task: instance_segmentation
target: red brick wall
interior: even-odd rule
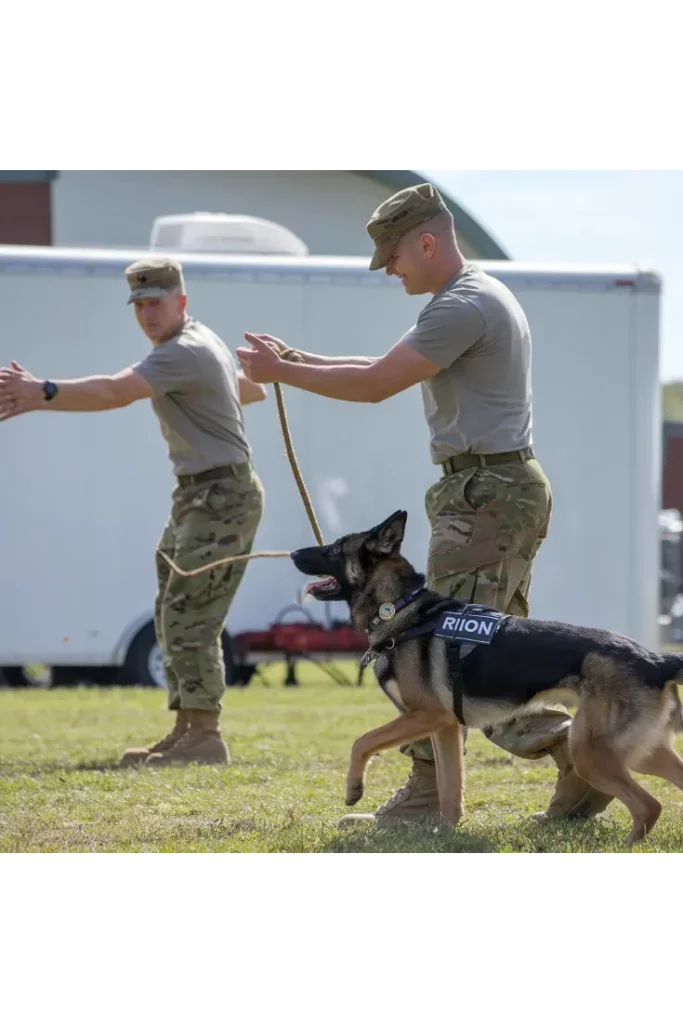
[[[0,182],[0,244],[52,245],[51,217],[51,186],[49,181],[39,182]]]
[[[680,436],[665,436],[664,454],[662,508],[678,508],[683,514],[683,431]]]

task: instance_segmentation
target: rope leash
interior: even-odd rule
[[[279,421],[285,444],[286,451],[294,477],[317,542],[321,547],[324,543],[323,538],[312,503],[299,468],[290,433],[281,384],[274,382]],[[183,577],[191,577],[223,565],[259,558],[289,558],[291,553],[284,551],[260,552],[230,556],[189,571],[180,569],[172,559],[163,551],[158,551],[161,556],[177,574]],[[279,353],[281,358],[294,362],[304,362],[298,350],[286,349]]]
[[[212,562],[204,566],[189,571],[181,570],[169,556],[164,551],[159,551],[159,553],[175,572],[184,577],[189,577],[197,575],[222,565],[228,564],[236,561],[259,558],[281,558],[285,557],[289,558],[291,553],[286,551],[262,552],[232,556]]]
[[[303,502],[317,542],[321,547],[324,543],[322,535],[312,504],[300,471],[298,465],[293,447],[285,410],[284,400],[280,383],[276,381],[274,385],[280,422],[288,458]]]

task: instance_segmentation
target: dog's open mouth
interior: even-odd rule
[[[311,595],[319,599],[330,599],[341,593],[341,587],[338,581],[332,576],[324,576],[308,584],[304,591],[304,596]]]

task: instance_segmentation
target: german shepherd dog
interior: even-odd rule
[[[627,845],[642,839],[654,826],[662,810],[660,802],[633,780],[629,770],[664,778],[683,789],[683,761],[672,748],[673,721],[678,704],[674,683],[683,677],[683,657],[655,654],[625,636],[604,630],[512,616],[500,617],[491,643],[469,644],[469,653],[454,659],[452,639],[434,634],[434,620],[460,622],[468,603],[446,599],[424,587],[425,578],[400,553],[408,513],[399,511],[368,532],[347,535],[326,546],[304,548],[290,554],[297,569],[307,575],[323,577],[305,588],[319,601],[346,600],[356,628],[366,631],[379,685],[401,713],[397,719],[358,738],[353,745],[347,781],[346,805],[354,805],[363,795],[365,769],[371,757],[379,751],[430,736],[434,746],[440,809],[446,821],[456,824],[463,815],[464,763],[462,726],[485,728],[533,712],[535,705],[578,703],[568,739],[576,772],[591,786],[624,802],[634,820]]]

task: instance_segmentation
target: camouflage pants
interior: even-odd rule
[[[444,477],[430,488],[426,496],[426,508],[432,530],[428,559],[428,586],[443,595],[495,607],[510,614],[527,617],[529,609],[528,599],[534,558],[547,534],[552,508],[552,497],[549,483],[538,461],[505,463],[497,466],[469,468]],[[550,709],[532,716],[516,719],[485,731],[486,736],[499,747],[519,756],[534,759],[545,755],[556,740],[567,732],[571,717],[564,712]],[[431,741],[425,740],[401,747],[403,753],[430,761],[434,759]]]
[[[183,570],[191,570],[228,556],[250,553],[263,510],[264,494],[261,482],[248,463],[225,466],[225,475],[211,482],[178,484],[173,493],[172,511],[158,546],[156,558],[158,589],[155,607],[155,629],[163,654],[168,687],[170,709],[220,710],[225,686],[225,675],[221,636],[226,616],[248,563],[244,561],[226,565],[189,577],[178,576],[158,553],[164,550]]]

